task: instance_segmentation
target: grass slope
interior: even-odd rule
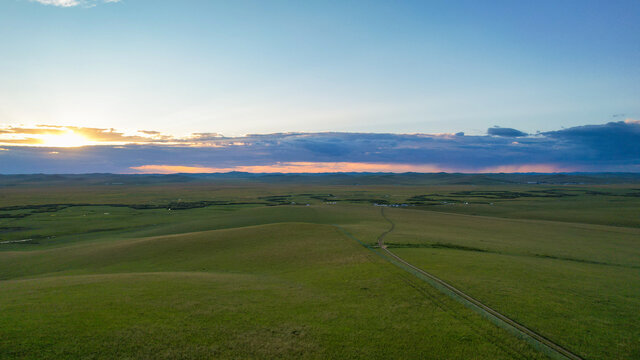
[[[5,280],[1,282],[0,354],[5,358],[275,358],[541,358],[530,347],[394,267],[345,236],[333,226],[298,223],[282,223],[175,235],[76,244],[44,250],[0,253],[0,272]]]
[[[385,207],[397,227],[385,240],[394,252],[589,359],[640,358],[638,325],[640,250],[640,191],[637,184],[603,185],[560,185],[570,177],[539,177],[554,184],[521,184],[531,176],[489,177],[513,183],[497,186],[471,176],[439,175],[447,184],[397,185],[389,175],[373,174],[366,177],[346,176],[343,180],[381,184],[375,185],[339,185],[320,176],[307,183],[300,177],[267,177],[263,180],[186,177],[68,176],[15,177],[0,187],[0,358],[266,358],[270,357],[349,358],[538,358],[528,347],[357,244],[331,225],[339,225],[366,243],[375,244],[378,236],[389,227],[375,204],[408,204],[402,208]]]
[[[386,215],[396,223],[396,230],[384,239],[394,252],[411,263],[445,280],[490,306],[590,359],[628,359],[640,357],[640,345],[636,342],[640,335],[640,290],[640,229],[541,221],[503,219],[420,211],[387,209]]]

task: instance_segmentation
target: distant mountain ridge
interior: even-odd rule
[[[58,184],[65,183],[69,185],[129,185],[200,182],[292,183],[335,185],[520,185],[524,184],[581,185],[616,184],[629,184],[640,183],[640,173],[554,173],[550,174],[538,173],[485,173],[479,174],[445,173],[324,173],[317,174],[297,173],[289,174],[229,172],[227,173],[179,174],[113,174],[107,173],[85,174],[42,174],[0,175],[0,186],[16,186],[30,184]]]

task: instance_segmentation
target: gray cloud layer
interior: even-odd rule
[[[491,135],[495,136],[514,137],[521,137],[526,136],[529,134],[523,132],[516,129],[498,127],[488,128],[488,134]]]
[[[233,138],[220,137],[216,134],[202,134],[208,141],[198,146],[163,145],[159,144],[112,146],[94,146],[79,148],[5,147],[0,153],[0,173],[47,173],[132,172],[131,168],[146,165],[193,166],[223,168],[242,166],[268,165],[285,162],[346,162],[429,165],[449,171],[471,172],[492,170],[499,171],[534,171],[547,168],[551,171],[640,171],[640,122],[632,121],[582,126],[528,136],[516,129],[490,128],[487,136],[441,135],[418,134],[414,135],[359,133],[295,133],[256,135]]]

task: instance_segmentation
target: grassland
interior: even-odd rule
[[[389,209],[388,216],[396,225],[395,231],[387,236],[385,241],[394,252],[406,260],[464,290],[488,305],[544,334],[588,359],[623,359],[636,358],[640,355],[637,340],[640,336],[640,316],[637,310],[640,306],[640,229],[587,224],[493,218],[433,212]]]
[[[0,187],[0,358],[98,358],[476,358],[480,359],[545,358],[544,354],[361,245],[343,231],[372,246],[389,225],[380,215],[381,204],[396,227],[385,239],[391,251],[588,359],[639,359],[640,315],[640,228],[638,184],[590,185],[347,185],[269,182],[213,181],[105,185],[103,181],[52,184],[44,183]]]
[[[538,357],[528,346],[396,269],[343,235],[334,226],[296,223],[274,224],[164,236],[80,244],[39,251],[3,253],[2,272],[12,279],[1,282],[4,290],[0,296],[4,315],[0,324],[3,340],[0,352],[12,358],[107,358],[122,357],[145,358],[360,358],[427,357],[439,354],[452,358],[480,356],[488,358]]]

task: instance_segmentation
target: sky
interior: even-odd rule
[[[0,173],[67,172],[356,171],[461,171],[466,172],[511,171],[640,171],[640,137],[640,3],[636,1],[345,1],[1,0],[0,9]]]

